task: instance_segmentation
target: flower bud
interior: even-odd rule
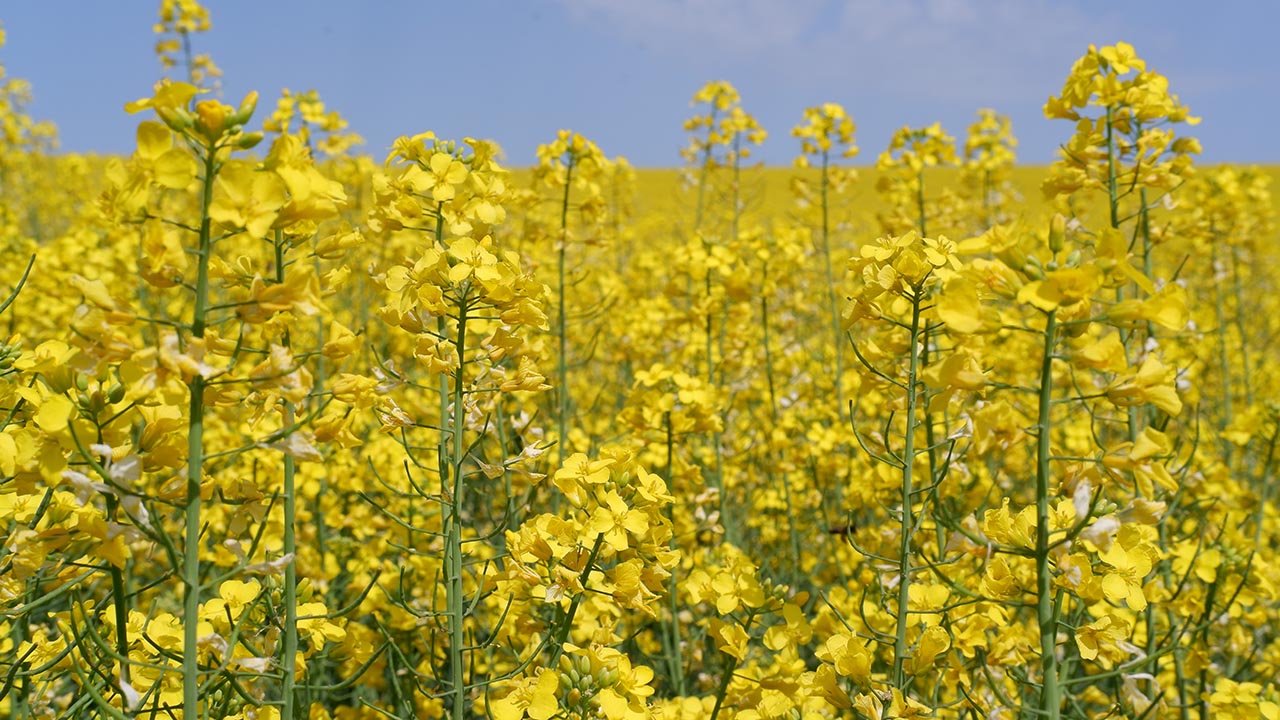
[[[52,393],[57,394],[63,394],[70,390],[76,382],[73,376],[74,371],[65,366],[60,366],[52,369],[44,374],[44,381]]]
[[[184,135],[194,125],[194,120],[190,113],[185,109],[180,107],[156,106],[155,111],[158,117],[173,131]]]
[[[245,150],[251,149],[259,144],[264,138],[263,133],[259,132],[243,133],[236,141],[235,145],[238,149]]]
[[[211,142],[216,142],[222,135],[227,125],[227,121],[230,116],[229,107],[215,100],[203,100],[196,104],[196,127],[202,136]]]
[[[1027,256],[1017,244],[1011,244],[1010,246],[996,252],[996,256],[1010,268],[1016,270],[1022,269],[1027,263]]]
[[[1033,278],[1040,279],[1044,279],[1044,269],[1040,260],[1033,256],[1027,256],[1026,261],[1022,269],[1024,273]]]
[[[1052,252],[1056,254],[1062,251],[1065,245],[1065,219],[1063,215],[1059,213],[1054,215],[1050,223],[1049,240],[1049,246]]]
[[[252,91],[247,94],[234,115],[231,116],[229,125],[242,125],[249,121],[255,111],[258,100],[258,91]]]

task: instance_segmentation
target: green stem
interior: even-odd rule
[[[1224,295],[1221,283],[1214,281],[1216,330],[1218,346],[1222,416],[1219,423],[1219,434],[1223,433],[1232,423],[1234,414],[1231,389],[1232,374],[1230,369]],[[1226,467],[1231,467],[1232,443],[1224,438],[1221,442],[1221,449]],[[1220,263],[1218,243],[1214,241],[1211,245],[1211,270],[1216,275]]]
[[[794,585],[797,578],[801,576],[801,560],[791,487],[786,473],[783,473],[780,479],[785,499],[790,550],[790,562],[789,583]],[[763,332],[762,342],[764,349],[766,376],[769,390],[770,414],[773,427],[778,425],[779,416],[775,388],[773,363],[770,345],[770,333],[768,299],[763,294],[760,300]],[[774,457],[770,439],[765,440],[768,456],[768,464],[766,471],[768,485],[772,486],[775,482]]]
[[[725,670],[718,688],[715,703],[708,720],[716,720],[725,700],[728,688],[732,680],[738,664],[738,659],[730,654],[729,659],[726,664]],[[748,631],[755,616],[748,615],[743,627],[744,631]]]
[[[577,612],[583,599],[589,591],[588,586],[589,577],[594,567],[604,539],[604,533],[598,533],[589,552],[586,562],[580,576],[579,581],[583,588],[583,592],[575,595],[572,600],[569,607],[556,630],[556,640],[548,667],[556,667],[564,649],[564,645],[567,641]]]
[[[1280,435],[1280,426],[1272,432],[1263,466],[1259,484],[1259,498],[1254,530],[1254,547],[1261,547],[1267,505],[1271,502],[1271,493],[1273,484],[1271,476],[1271,468]]]
[[[913,464],[916,452],[915,437],[917,426],[919,375],[921,360],[921,288],[915,288],[912,303],[912,315],[909,340],[910,356],[906,387],[907,401],[902,459],[901,478],[900,546],[899,551],[898,590],[892,683],[895,688],[901,689],[906,685],[904,668],[908,650],[907,641],[909,598],[912,568],[911,563],[911,542],[914,531],[915,520],[912,509],[914,490]]]
[[[837,405],[837,418],[845,418],[846,411],[843,392],[843,350],[844,340],[840,325],[839,305],[830,248],[829,211],[829,152],[823,151],[822,158],[820,189],[821,230],[821,243],[825,266],[830,321],[835,357],[835,398]]]
[[[568,238],[568,214],[574,165],[571,155],[566,168],[566,179],[561,208],[561,233],[558,257],[558,323],[557,327],[559,352],[557,360],[558,382],[557,394],[558,398],[558,452],[560,467],[565,463],[567,449],[567,427],[570,408],[570,396],[568,380],[566,305],[566,257]]]
[[[295,679],[298,642],[296,544],[296,460],[286,452],[283,461],[283,503],[284,521],[282,553],[290,559],[285,567],[283,607],[285,613],[284,622],[283,655],[281,660],[282,684],[281,720],[295,720]],[[277,283],[285,283],[285,242],[281,231],[277,230],[274,241],[276,274]],[[294,409],[292,403],[284,402],[282,425],[288,428],[294,424]],[[292,346],[287,331],[282,342],[286,348]]]
[[[1051,416],[1053,390],[1052,364],[1057,331],[1056,310],[1048,313],[1044,335],[1044,348],[1040,374],[1037,423],[1036,478],[1037,525],[1036,531],[1037,603],[1037,619],[1039,627],[1042,681],[1038,715],[1054,720],[1060,717],[1061,697],[1056,650],[1058,604],[1055,600],[1050,565],[1050,528],[1051,500],[1050,496]]]
[[[1114,135],[1113,110],[1112,105],[1107,105],[1105,119],[1106,127],[1107,175],[1108,204],[1110,224],[1112,228],[1118,228],[1120,224],[1119,219],[1115,148]]]
[[[464,631],[463,563],[461,529],[464,486],[462,479],[464,462],[463,444],[465,380],[464,374],[467,324],[467,299],[464,294],[459,300],[456,347],[460,361],[455,374],[452,400],[453,417],[449,425],[449,434],[452,441],[449,457],[451,466],[448,478],[452,486],[445,489],[448,517],[445,530],[446,600],[448,621],[449,693],[451,701],[451,720],[462,720],[465,710],[465,684],[463,656],[465,638]]]
[[[128,635],[128,596],[126,590],[123,570],[113,564],[110,570],[115,621],[116,652],[123,658],[119,663],[119,679],[122,684],[130,682],[130,668],[127,660],[129,644]],[[118,500],[115,495],[107,493],[106,498],[106,509],[109,522],[116,523],[118,508]]]
[[[183,716],[190,718],[200,718],[199,703],[198,623],[201,588],[200,579],[201,490],[204,453],[204,402],[205,378],[197,373],[189,382],[188,446],[186,492],[184,511],[183,583],[184,587],[183,623],[184,627],[183,666]],[[196,338],[204,338],[209,300],[209,266],[212,253],[210,208],[217,165],[215,148],[208,148],[204,159],[197,274],[191,335]]]
[[[1235,323],[1240,345],[1242,388],[1246,405],[1251,406],[1254,400],[1252,391],[1251,370],[1248,348],[1249,348],[1248,337],[1245,331],[1245,318],[1243,309],[1249,306],[1244,297],[1241,273],[1241,262],[1238,248],[1232,245],[1231,250],[1233,282],[1233,288],[1236,302],[1235,309]]]
[[[668,581],[668,602],[670,617],[670,624],[664,638],[669,636],[669,643],[667,661],[672,687],[677,697],[684,696],[686,691],[683,664],[680,625],[678,609],[678,577],[680,568],[678,564],[671,571]],[[668,492],[674,493],[674,478],[673,469],[674,447],[670,412],[664,415],[666,428],[666,459]],[[672,503],[667,505],[668,518],[672,524],[672,534],[670,546],[673,551],[678,550],[675,519],[675,507]]]
[[[925,415],[925,426],[929,473],[929,483],[939,483],[938,470],[938,461],[934,425],[932,415],[926,406]],[[922,169],[916,174],[916,188],[917,218],[922,243],[927,234],[927,220],[925,192],[924,170]],[[926,323],[922,349],[921,364],[927,366],[930,361],[929,327]]]
[[[715,127],[718,111],[713,104],[710,113],[710,121],[708,125],[708,136],[703,152],[698,185],[694,224],[695,235],[701,228],[705,206],[705,197],[708,177],[712,164],[712,145],[710,141],[710,134]]]

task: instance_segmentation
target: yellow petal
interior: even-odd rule
[[[0,432],[0,473],[7,477],[13,476],[16,471],[18,451],[16,442],[12,436],[6,433]]]
[[[610,720],[620,720],[626,716],[628,709],[628,704],[624,698],[611,688],[606,688],[596,694],[595,699],[598,703],[600,708]]]
[[[73,409],[73,404],[68,398],[59,395],[51,397],[44,401],[35,416],[35,423],[43,430],[50,433],[62,431],[66,428]]]
[[[559,684],[559,679],[556,673],[552,671],[544,671],[538,678],[532,693],[531,701],[527,709],[528,716],[534,720],[548,720],[560,710],[556,695]]]
[[[179,149],[175,148],[167,151],[156,159],[154,167],[156,182],[164,187],[172,189],[182,189],[187,187],[194,179],[197,169],[194,159],[187,153]]]
[[[937,300],[937,312],[939,319],[954,331],[967,334],[976,332],[982,328],[982,309],[976,288],[966,280],[957,278],[947,282]]]
[[[162,124],[155,122],[148,121],[139,124],[136,135],[137,139],[137,155],[148,160],[154,160],[172,148],[172,136],[170,131]]]

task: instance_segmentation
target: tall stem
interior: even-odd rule
[[[285,567],[283,606],[285,614],[281,669],[283,675],[281,716],[283,720],[295,720],[295,679],[298,642],[296,546],[296,460],[286,452],[283,462],[283,500],[284,522],[282,553],[289,559]],[[282,232],[277,229],[274,241],[276,276],[277,283],[285,283],[285,242]],[[294,423],[294,409],[292,403],[285,402],[283,408],[282,426],[289,427]],[[286,348],[292,347],[287,331],[282,342]]]
[[[708,720],[716,720],[722,708],[728,689],[738,665],[738,660],[736,657],[729,655],[725,665],[724,673],[717,691],[715,702]],[[749,615],[744,622],[743,628],[744,632],[749,631],[751,624],[754,619],[754,615]]]
[[[558,343],[559,351],[557,362],[559,387],[557,388],[558,404],[558,451],[560,465],[563,466],[567,453],[567,435],[568,417],[570,411],[568,377],[566,306],[566,257],[568,238],[568,213],[574,166],[571,156],[567,166],[566,178],[561,209],[561,233],[558,256]]]
[[[1044,348],[1040,375],[1037,423],[1036,480],[1037,523],[1036,531],[1037,601],[1037,617],[1040,636],[1042,680],[1039,715],[1054,720],[1060,717],[1061,700],[1056,652],[1056,643],[1058,619],[1049,560],[1050,548],[1049,539],[1051,506],[1050,497],[1051,417],[1053,388],[1052,365],[1056,336],[1056,310],[1048,313],[1044,335]]]
[[[1225,300],[1222,283],[1214,282],[1216,330],[1218,345],[1222,416],[1219,423],[1220,436],[1233,422],[1234,414],[1231,385],[1232,377],[1228,351],[1228,329],[1226,325]],[[1211,242],[1211,268],[1215,278],[1220,271],[1221,261],[1217,242]],[[1221,449],[1226,467],[1230,467],[1232,456],[1232,443],[1224,438],[1221,442]]]
[[[1237,329],[1241,362],[1241,371],[1242,389],[1246,406],[1251,406],[1254,400],[1252,391],[1251,368],[1249,357],[1249,340],[1245,330],[1245,321],[1244,308],[1248,306],[1243,293],[1243,286],[1241,274],[1241,261],[1238,248],[1232,245],[1231,251],[1233,282],[1233,290],[1235,297],[1235,324]]]
[[[112,565],[110,570],[115,621],[115,631],[116,651],[119,656],[119,680],[121,684],[130,683],[128,626],[128,600],[123,569]],[[118,509],[118,499],[113,494],[106,494],[106,509],[109,522],[116,522]]]
[[[921,288],[915,288],[912,303],[912,314],[909,343],[910,347],[910,358],[906,385],[907,401],[901,474],[900,547],[893,672],[893,687],[901,689],[905,684],[904,666],[907,655],[907,635],[909,599],[909,589],[911,582],[911,542],[915,527],[915,520],[912,509],[914,490],[913,464],[916,452],[915,441],[917,418],[922,339],[920,330],[921,314]]]
[[[825,271],[828,294],[829,315],[834,349],[835,371],[835,398],[837,405],[837,418],[844,418],[846,411],[843,393],[843,348],[844,340],[840,325],[839,305],[831,256],[829,218],[829,153],[825,150],[822,154],[821,176],[820,180],[821,242],[825,265]]]
[[[672,569],[668,582],[668,608],[670,616],[670,624],[664,636],[669,644],[667,662],[673,690],[676,696],[683,696],[686,692],[683,665],[678,598],[679,564]],[[670,412],[664,415],[666,430],[666,460],[668,491],[674,494],[674,476],[673,472],[674,446]],[[678,550],[675,515],[675,503],[667,504],[668,517],[673,529],[670,546],[673,551]]]
[[[451,441],[449,487],[445,488],[448,517],[445,529],[445,562],[449,647],[449,690],[452,720],[462,720],[465,710],[465,683],[463,657],[464,643],[464,629],[463,566],[461,528],[464,486],[462,478],[464,461],[463,442],[465,382],[465,357],[468,301],[464,292],[458,303],[456,347],[460,362],[455,373],[452,401],[453,416],[449,424],[449,433]]]
[[[933,418],[926,406],[925,413],[925,427],[929,474],[929,483],[935,483],[939,481],[938,472],[938,461]],[[916,188],[917,220],[922,241],[927,235],[927,220],[925,192],[924,170],[920,169],[916,176]],[[926,323],[922,345],[921,364],[927,366],[931,360],[931,350],[929,342],[930,329]]]
[[[1105,118],[1106,126],[1107,176],[1108,203],[1110,224],[1114,229],[1119,227],[1118,195],[1116,165],[1113,117],[1113,106],[1107,105]]]
[[[200,580],[201,489],[204,454],[204,402],[205,378],[197,373],[189,382],[188,447],[186,491],[184,510],[183,582],[184,588],[183,703],[184,717],[199,718],[198,620],[201,589]],[[197,253],[198,265],[191,334],[195,338],[204,338],[209,297],[209,266],[211,254],[211,221],[209,214],[217,165],[215,147],[205,149],[201,203],[201,220]]]
[[[797,578],[802,574],[798,534],[795,519],[794,506],[789,479],[786,472],[779,479],[783,489],[783,493],[786,506],[790,555],[789,583],[794,584]],[[762,320],[764,356],[769,395],[770,418],[773,426],[777,427],[779,418],[778,407],[775,389],[773,361],[770,345],[770,332],[768,300],[763,294],[760,300]],[[768,486],[772,487],[775,481],[774,462],[774,453],[771,447],[771,441],[766,441],[767,455],[766,477]]]

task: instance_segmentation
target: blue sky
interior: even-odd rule
[[[223,95],[234,104],[251,88],[272,100],[282,88],[315,89],[369,141],[364,150],[381,159],[395,136],[431,130],[444,137],[478,136],[498,140],[512,165],[532,163],[535,147],[564,127],[582,132],[611,155],[624,155],[640,166],[677,166],[691,94],[708,79],[728,79],[771,135],[758,157],[771,164],[789,163],[798,147],[789,134],[806,106],[828,101],[843,103],[858,124],[859,162],[873,162],[896,127],[937,122],[960,138],[979,107],[992,107],[1012,117],[1023,163],[1047,163],[1071,131],[1068,123],[1044,120],[1039,109],[1089,43],[1130,42],[1204,123],[1195,129],[1209,162],[1280,163],[1280,94],[1280,1],[1256,0],[1102,2],[1094,0],[290,0],[209,0],[214,30],[195,39],[197,52],[209,52],[225,72]],[[58,124],[64,151],[130,152],[137,119],[123,113],[123,103],[147,95],[160,73],[151,29],[158,3],[145,0],[30,0],[0,5],[9,40],[0,55],[9,73],[34,84],[32,114]]]

